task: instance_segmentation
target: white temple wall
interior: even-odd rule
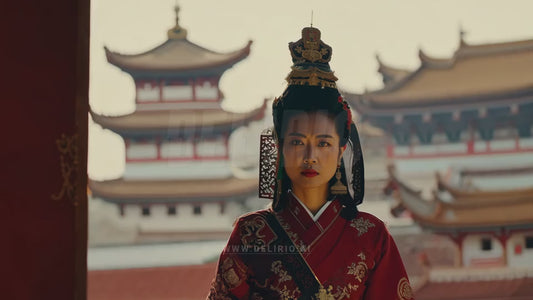
[[[520,138],[519,141],[520,148],[525,149],[533,149],[533,137],[529,137],[531,138]]]
[[[193,98],[193,91],[192,86],[188,85],[167,85],[163,87],[162,93],[162,97],[164,101],[173,101],[188,100],[192,100]]]
[[[125,167],[125,171],[123,177],[126,179],[187,179],[214,179],[232,176],[231,164],[228,160],[223,159],[219,160],[193,161],[166,161],[144,162],[128,162]]]
[[[156,159],[157,157],[157,145],[154,143],[140,144],[130,143],[126,148],[126,157],[129,159]]]
[[[163,102],[137,103],[136,108],[137,111],[145,111],[168,110],[177,110],[200,109],[221,109],[220,103],[215,101],[185,101],[181,102]]]
[[[136,204],[125,204],[124,207],[124,214],[122,217],[129,220],[136,221],[142,217],[142,213],[141,215],[142,210],[140,205]]]
[[[503,264],[503,248],[499,240],[498,240],[492,236],[486,235],[477,235],[473,234],[466,237],[463,242],[463,262],[464,266],[492,266],[499,265]],[[491,250],[482,250],[482,239],[491,239]]]
[[[219,91],[217,86],[216,85],[212,85],[210,81],[204,81],[201,85],[197,85],[195,86],[196,92],[196,99],[203,100],[217,100]]]
[[[533,231],[528,232],[521,232],[513,234],[509,239],[507,243],[507,255],[508,265],[511,267],[533,267],[533,248],[526,248],[526,237],[533,238]]]
[[[138,204],[125,205],[125,213],[124,218],[130,220],[134,220],[141,231],[156,232],[205,231],[231,231],[235,218],[243,213],[240,204],[233,202],[228,202],[222,215],[220,211],[220,203],[197,203],[201,205],[201,214],[194,214],[194,203],[180,203],[176,204],[176,215],[169,215],[167,211],[168,204],[156,204],[150,205],[150,216],[142,216],[141,211],[141,206]]]
[[[491,140],[490,143],[490,148],[492,151],[496,151],[511,150],[515,149],[516,145],[516,143],[515,139],[506,139],[504,140]]]
[[[150,217],[153,218],[160,218],[169,216],[170,217],[167,212],[167,205],[159,204],[157,205],[151,205],[149,206],[150,212]],[[145,219],[147,217],[145,217],[141,219]]]
[[[445,144],[440,144],[418,145],[413,148],[413,154],[417,155],[424,154],[438,154],[461,153],[466,153],[468,146],[464,143],[449,143]],[[396,155],[396,150],[395,153]]]
[[[166,142],[161,142],[161,154],[162,158],[185,158],[194,156],[194,149],[192,141],[170,141]]]
[[[142,102],[155,102],[160,100],[160,89],[159,85],[149,83],[145,83],[137,86],[137,101]]]
[[[209,157],[216,156],[220,157],[221,156],[226,156],[227,154],[226,140],[224,138],[220,138],[218,139],[201,141],[197,143],[197,155],[200,156],[204,156]]]

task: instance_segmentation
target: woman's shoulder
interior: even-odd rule
[[[384,222],[373,214],[361,211],[359,211],[354,219],[355,220],[359,219],[362,220],[368,220],[368,221],[380,226],[385,226]]]
[[[243,214],[236,218],[234,225],[243,224],[241,223],[246,222],[259,219],[265,220],[268,215],[272,213],[272,209],[270,208],[267,208],[259,210],[250,212]]]

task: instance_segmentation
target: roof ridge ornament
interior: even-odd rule
[[[332,48],[320,40],[321,34],[320,30],[314,27],[306,27],[302,29],[302,38],[298,41],[289,43],[289,48],[293,63],[292,70],[289,74],[286,79],[289,85],[303,85],[336,88],[336,81],[338,80],[334,73],[330,68],[329,63],[332,53]]]
[[[185,39],[187,36],[187,30],[179,25],[179,16],[180,8],[176,0],[176,4],[174,8],[176,16],[175,19],[176,23],[175,26],[167,31],[168,39]]]
[[[459,43],[460,48],[465,47],[463,46],[468,46],[468,45],[464,39],[468,32],[464,30],[463,24],[459,24],[459,29],[460,45]]]

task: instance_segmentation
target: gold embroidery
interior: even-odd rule
[[[274,261],[271,266],[271,270],[277,275],[279,276],[279,280],[277,281],[281,282],[291,280],[292,278],[288,273],[287,271],[282,269],[282,265],[281,261],[277,260],[279,261]]]
[[[77,143],[78,143],[78,135],[76,134],[69,137],[64,134],[62,134],[60,139],[56,140],[56,144],[60,154],[60,164],[61,174],[63,178],[63,184],[59,193],[51,195],[52,200],[59,200],[65,197],[69,200],[76,206],[78,205],[76,198],[77,191],[76,190],[76,182],[79,171],[79,151]]]
[[[212,300],[229,300],[233,299],[228,296],[230,292],[229,291],[228,287],[224,284],[220,274],[217,274],[215,278],[211,284],[211,287],[210,292],[207,298],[207,299]]]
[[[361,283],[362,283],[364,278],[366,277],[368,270],[368,269],[367,265],[363,262],[356,263],[358,264],[352,263],[349,267],[348,265],[348,270],[347,274],[352,275],[354,275],[357,280]]]
[[[368,229],[372,227],[375,227],[375,224],[370,222],[368,219],[364,219],[361,217],[351,221],[350,226],[355,228],[358,232],[358,236],[362,236],[364,233],[368,232]]]
[[[331,293],[332,288],[333,288],[331,285],[326,289],[321,285],[318,292],[315,295],[315,299],[320,300],[335,300],[334,296]]]
[[[240,282],[238,275],[236,274],[234,269],[232,268],[228,270],[223,274],[223,275],[226,282],[232,287],[233,287],[237,286]]]
[[[404,300],[408,300],[413,299],[413,295],[411,287],[409,282],[407,278],[406,277],[402,277],[399,282],[397,290],[399,299]]]
[[[259,233],[264,228],[266,224],[264,220],[259,217],[253,218],[255,219],[245,221],[241,226],[241,240],[243,245],[251,247],[252,246],[257,246],[262,247],[267,245],[263,239],[266,236]]]
[[[364,261],[365,259],[366,261],[366,257],[364,253],[363,252],[359,252],[361,253],[357,255],[360,259]]]
[[[225,259],[222,264],[222,270],[227,270],[233,266],[233,259],[232,259],[228,257],[228,258]]]
[[[243,274],[247,271],[242,268],[239,268],[239,265],[235,264],[234,260],[230,257],[227,257],[222,263],[220,269],[222,276],[222,277],[227,284],[230,288],[233,288],[237,286],[242,282],[244,278],[240,278],[239,275],[240,274]],[[239,272],[239,273],[238,275],[235,269],[236,267]]]
[[[296,246],[300,249],[306,249],[307,247],[303,241],[299,238],[298,234],[292,231],[290,225],[286,222],[284,220],[279,214],[275,214],[280,224],[286,232]]]
[[[286,285],[280,286],[281,282],[287,281],[292,279],[292,278],[287,271],[283,269],[282,262],[278,260],[272,263],[271,268],[272,272],[279,276],[278,283],[277,285],[270,285],[271,289],[278,292],[281,299],[298,299],[297,295],[301,293],[298,288],[294,289],[288,289]]]
[[[352,291],[356,291],[358,289],[359,285],[349,283],[348,285],[343,287],[339,286],[337,286],[336,293],[332,295],[336,298],[334,299],[340,299],[338,300],[345,298],[349,299]]]

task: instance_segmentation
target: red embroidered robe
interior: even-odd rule
[[[370,214],[359,212],[355,219],[348,221],[340,216],[341,204],[335,199],[325,210],[315,223],[299,201],[291,197],[287,207],[275,215],[304,258],[307,263],[330,296],[323,299],[349,299],[402,300],[413,299],[408,279],[396,245],[382,221]],[[227,245],[220,256],[217,272],[207,299],[298,299],[302,294],[292,277],[299,275],[291,273],[291,266],[284,265],[281,255],[288,251],[294,251],[291,247],[273,246],[277,236],[264,217],[273,210],[262,210],[242,216],[238,219]],[[257,250],[250,253],[250,249]]]

